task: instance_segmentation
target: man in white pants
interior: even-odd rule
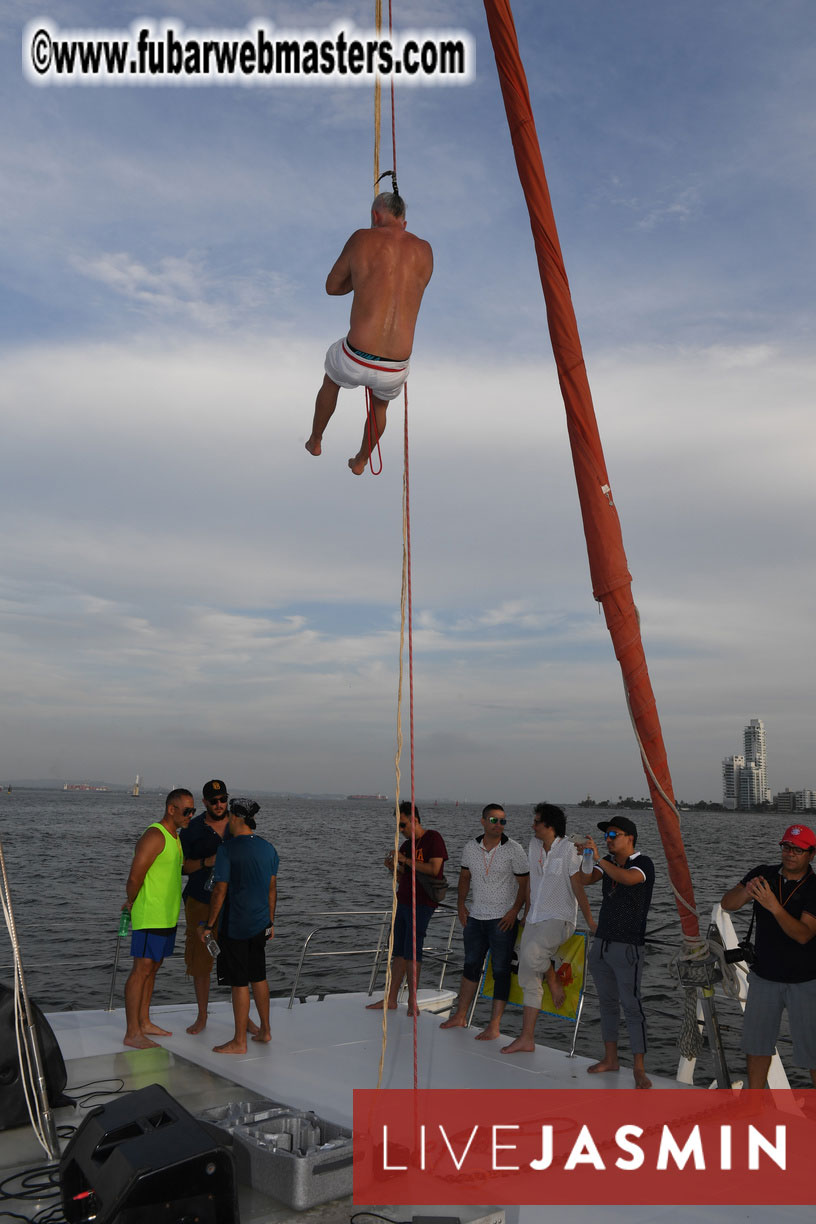
[[[534,809],[533,835],[528,854],[530,871],[525,923],[519,958],[518,981],[524,993],[522,1035],[500,1051],[509,1054],[535,1051],[534,1032],[541,1004],[542,978],[546,978],[556,1009],[564,1003],[564,990],[556,975],[553,961],[561,944],[574,933],[579,905],[591,932],[596,929],[581,878],[580,857],[573,843],[565,838],[566,818],[562,809],[552,804],[540,803]]]

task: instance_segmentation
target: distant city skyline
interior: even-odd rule
[[[813,790],[806,788],[796,791],[787,787],[774,796],[769,784],[765,724],[761,718],[751,718],[743,731],[744,753],[727,756],[722,760],[722,806],[728,810],[751,810],[763,804],[773,804],[781,811],[809,811],[816,805]]]

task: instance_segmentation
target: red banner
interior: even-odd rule
[[[816,1093],[791,1091],[657,1090],[650,1091],[589,1089],[536,1091],[470,1090],[355,1090],[354,1095],[354,1200],[356,1204],[674,1204],[811,1204],[815,1200],[813,1166],[816,1149]]]

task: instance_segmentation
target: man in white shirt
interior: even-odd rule
[[[562,1006],[566,994],[556,975],[553,961],[561,944],[574,933],[579,905],[590,930],[596,929],[581,878],[580,856],[572,842],[565,839],[566,818],[562,809],[552,804],[540,803],[534,808],[533,835],[529,849],[529,888],[524,929],[519,958],[518,981],[525,995],[521,1036],[502,1049],[502,1053],[534,1052],[534,1031],[540,1008],[543,977],[545,978],[556,1008]]]
[[[494,1040],[500,1035],[499,1024],[509,996],[512,954],[515,942],[518,915],[526,895],[529,870],[527,856],[522,846],[505,834],[506,814],[502,806],[491,803],[484,808],[481,819],[483,834],[467,842],[463,850],[458,887],[458,914],[463,927],[465,961],[456,1012],[439,1027],[446,1029],[467,1026],[467,1015],[480,981],[486,954],[490,949],[494,986],[494,1000],[490,1023],[477,1035],[476,1040]],[[470,910],[466,903],[469,891],[471,895]]]

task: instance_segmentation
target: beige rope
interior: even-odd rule
[[[403,548],[400,608],[399,673],[397,703],[397,740],[395,758],[395,815],[394,838],[394,871],[392,877],[392,908],[389,938],[382,1025],[383,1034],[378,1072],[377,1088],[381,1087],[387,1041],[387,1023],[388,1009],[387,1002],[391,984],[393,941],[397,899],[397,857],[399,849],[399,799],[401,783],[400,763],[403,745],[402,722],[401,718],[404,664],[404,646],[407,593],[408,534],[407,525],[407,485],[405,471],[403,477]]]
[[[401,781],[400,765],[403,743],[401,715],[402,705],[405,616],[407,597],[407,518],[405,473],[403,476],[403,549],[400,609],[401,617],[399,651],[399,674],[397,704],[397,736],[395,760],[395,789],[394,870],[392,874],[392,905],[382,1017],[382,1039],[377,1081],[377,1088],[381,1088],[387,1044],[388,1022],[388,1000],[392,978],[392,962],[397,893],[399,838],[399,801]],[[374,195],[378,190],[381,125],[381,81],[378,73],[375,81],[374,104]],[[375,0],[375,24],[378,38],[382,30],[382,0]]]

